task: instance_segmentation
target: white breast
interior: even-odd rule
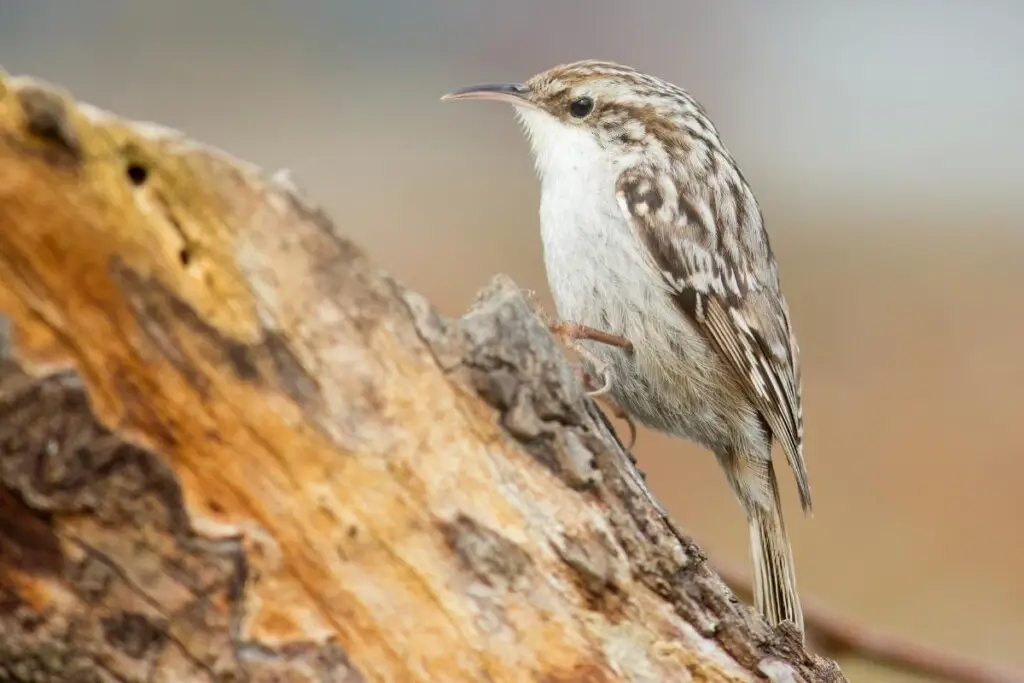
[[[540,220],[546,270],[559,317],[625,336],[628,332],[639,333],[639,318],[657,302],[664,301],[664,288],[644,258],[640,244],[621,212],[615,197],[615,185],[622,168],[634,161],[623,157],[613,164],[587,129],[562,123],[544,114],[523,110],[520,114],[530,138],[541,186]]]

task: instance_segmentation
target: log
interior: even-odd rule
[[[836,663],[806,652],[792,629],[772,630],[707,567],[703,553],[664,515],[598,407],[585,396],[573,368],[514,283],[499,275],[462,319],[447,319],[378,268],[282,174],[272,175],[160,126],[124,121],[37,80],[0,77],[0,425],[0,681],[279,681],[388,682],[844,681]]]

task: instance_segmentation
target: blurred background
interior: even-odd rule
[[[802,592],[859,619],[948,649],[1024,667],[1024,284],[1024,39],[1024,2],[863,1],[857,3],[646,0],[360,0],[93,0],[0,0],[0,63],[11,73],[28,73],[66,86],[83,99],[126,116],[158,121],[271,168],[286,167],[380,263],[451,316],[460,314],[494,273],[505,272],[547,300],[538,229],[538,188],[525,142],[507,107],[482,104],[441,105],[439,95],[472,82],[521,79],[561,62],[594,56],[627,63],[688,88],[708,109],[762,204],[804,354],[806,452],[816,501],[814,519],[802,519],[789,472],[779,459]],[[746,524],[710,454],[682,442],[642,432],[635,450],[659,498],[714,559],[747,568]],[[852,680],[910,680],[852,660],[841,663]]]

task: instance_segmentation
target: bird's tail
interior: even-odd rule
[[[780,495],[773,467],[769,461],[766,482],[770,490],[764,500],[768,505],[754,505],[749,518],[751,549],[753,563],[755,608],[774,626],[784,621],[791,621],[803,635],[804,629],[803,617],[797,590],[794,562],[784,523]]]

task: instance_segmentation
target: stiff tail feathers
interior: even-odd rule
[[[797,589],[794,562],[784,523],[780,497],[774,472],[769,464],[768,481],[771,491],[768,500],[775,505],[767,507],[756,506],[749,518],[751,550],[753,563],[755,607],[773,626],[785,621],[793,622],[802,635],[804,631],[803,617]]]

